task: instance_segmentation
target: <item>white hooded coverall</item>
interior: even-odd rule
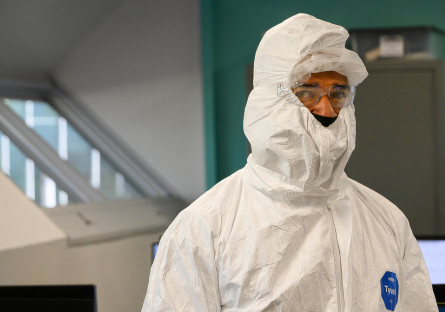
[[[254,88],[249,97],[245,112],[244,129],[253,149],[245,167],[217,184],[179,214],[162,237],[150,275],[149,285],[142,312],[163,311],[218,311],[233,312],[250,311],[312,312],[319,311],[376,312],[380,311],[417,312],[438,311],[427,270],[420,250],[406,218],[398,208],[382,196],[347,177],[344,168],[355,146],[355,121],[353,104],[342,109],[336,121],[328,127],[322,126],[302,104],[288,87],[297,81],[307,81],[311,72],[336,71],[346,76],[350,85],[358,85],[368,74],[359,56],[343,47],[349,33],[343,28],[317,19],[305,14],[298,14],[275,26],[265,34],[256,53],[254,68]]]

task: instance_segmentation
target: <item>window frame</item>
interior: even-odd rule
[[[95,148],[100,151],[115,168],[123,174],[127,180],[137,188],[144,197],[175,197],[171,189],[144,164],[120,141],[104,126],[75,98],[52,78],[50,83],[39,83],[31,84],[25,83],[0,81],[0,101],[4,98],[17,98],[44,101],[50,105],[63,117]],[[85,203],[103,202],[107,200],[97,189],[93,188],[73,166],[59,157],[58,153],[51,148],[40,136],[31,129],[8,107],[1,102],[0,107],[0,130],[6,135],[48,176],[76,202]]]

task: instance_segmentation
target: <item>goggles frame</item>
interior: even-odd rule
[[[327,95],[330,103],[333,108],[339,109],[344,108],[348,106],[353,102],[356,92],[356,86],[349,85],[345,84],[337,84],[329,86],[324,86],[317,84],[298,83],[293,87],[291,88],[292,92],[305,107],[310,108],[318,104],[321,98],[325,95]],[[297,87],[306,86],[310,87],[310,86],[314,87],[317,86],[320,94],[314,103],[309,105],[305,105],[301,99],[297,95],[294,91]],[[348,88],[348,93],[347,98],[344,103],[340,106],[333,103],[332,94],[332,88],[341,86]]]

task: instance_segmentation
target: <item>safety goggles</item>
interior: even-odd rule
[[[322,96],[327,95],[331,104],[333,108],[340,109],[349,105],[353,102],[356,90],[356,86],[343,85],[321,86],[317,84],[299,84],[292,88],[293,93],[295,94],[304,106],[309,108],[314,106],[318,103]]]

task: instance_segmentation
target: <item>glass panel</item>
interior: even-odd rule
[[[90,181],[91,169],[91,152],[93,148],[72,126],[67,124],[66,129],[66,140],[60,140],[67,142],[66,147],[66,159],[85,177]]]
[[[62,159],[66,160],[79,172],[88,180],[93,187],[99,189],[104,196],[110,200],[142,197],[142,195],[121,173],[72,126],[51,106],[47,102],[16,99],[4,99],[4,104],[8,106],[13,111],[32,129],[56,151]]]
[[[125,179],[123,174],[115,170],[114,166],[102,157],[100,160],[100,174],[101,188],[107,198],[113,199],[128,198],[134,198],[140,197],[139,192],[129,183]]]
[[[26,156],[7,136],[0,132],[0,156],[1,170],[14,181],[14,182],[30,199],[35,201],[38,206],[49,208],[57,206],[63,206],[74,202],[68,195],[68,194],[59,188],[54,181],[41,171],[39,167],[35,165],[33,161]]]

